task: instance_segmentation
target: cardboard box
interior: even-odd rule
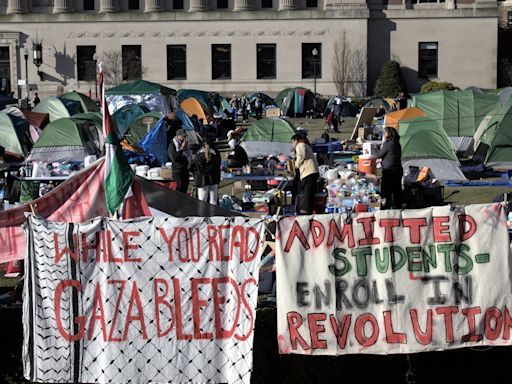
[[[269,118],[274,117],[280,117],[281,113],[281,112],[280,108],[267,108],[265,111],[265,117]]]

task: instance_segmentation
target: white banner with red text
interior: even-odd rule
[[[448,206],[414,210],[393,210],[347,216],[339,214],[284,218],[279,221],[276,242],[278,337],[280,354],[337,355],[359,353],[379,354],[408,353],[487,345],[511,345],[512,317],[512,294],[509,238],[504,207],[498,203],[454,208]]]
[[[27,379],[38,382],[117,383],[139,382],[204,382],[249,383],[252,366],[252,350],[256,312],[258,272],[264,229],[262,220],[239,217],[186,218],[145,218],[123,221],[98,218],[81,224],[53,222],[32,215],[27,222],[28,251],[24,297],[24,372]]]

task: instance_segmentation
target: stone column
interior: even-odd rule
[[[160,12],[164,10],[163,0],[146,0],[145,3],[145,12]]]
[[[101,0],[100,3],[100,13],[104,13],[117,12],[119,11],[118,0]]]
[[[298,9],[298,1],[296,0],[279,0],[279,6],[278,10],[280,11],[293,10]]]
[[[233,11],[249,11],[253,9],[253,7],[252,0],[235,0],[234,7]]]
[[[63,13],[69,13],[74,11],[73,2],[73,0],[55,0],[54,3],[53,12],[54,14]]]
[[[195,12],[208,11],[209,9],[209,1],[207,0],[190,0],[190,3],[189,12]]]
[[[8,0],[7,10],[7,14],[23,14],[28,12],[27,4],[27,0]]]

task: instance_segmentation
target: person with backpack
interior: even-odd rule
[[[306,138],[300,134],[296,134],[291,137],[292,142],[292,146],[295,153],[295,168],[300,172],[300,185],[299,189],[301,193],[299,214],[313,214],[313,205],[316,192],[317,182],[319,175],[319,170],[317,161],[314,153]]]

